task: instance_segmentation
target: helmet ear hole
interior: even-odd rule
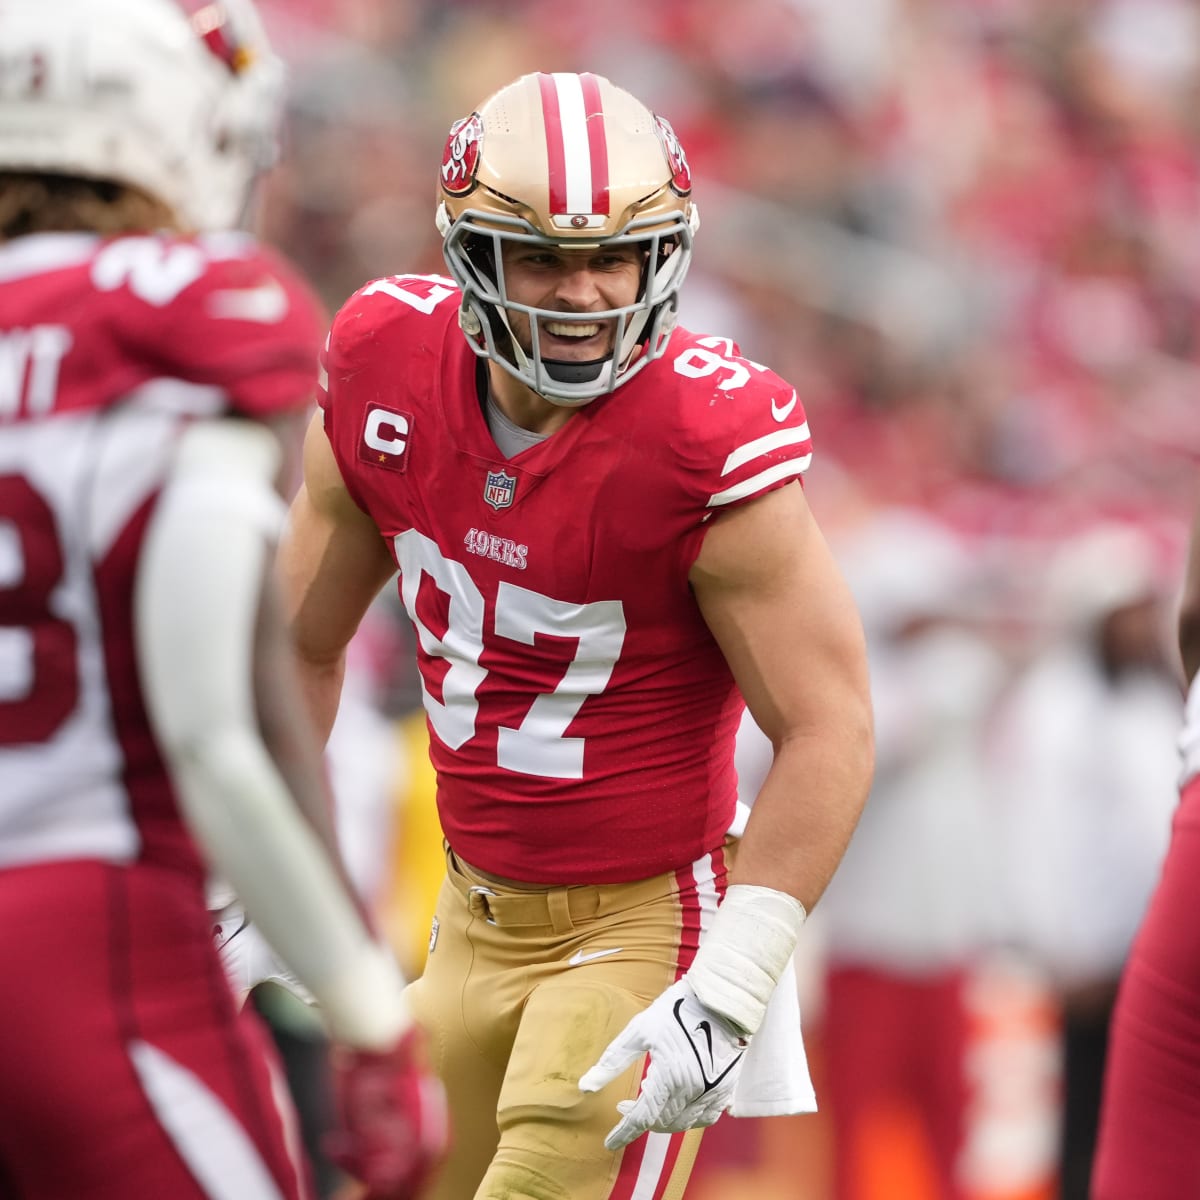
[[[496,260],[497,254],[494,239],[469,232],[463,239],[463,252],[479,274],[494,286],[498,284],[499,277]]]

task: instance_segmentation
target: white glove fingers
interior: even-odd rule
[[[605,1146],[608,1150],[613,1151],[620,1149],[627,1145],[646,1132],[649,1126],[644,1120],[634,1119],[633,1115],[628,1115],[611,1130],[605,1139]]]
[[[622,1101],[616,1106],[625,1118],[609,1133],[605,1143],[610,1150],[627,1144],[648,1130],[658,1129],[664,1119],[668,1120],[675,1116],[683,1104],[676,1100],[669,1080],[664,1072],[655,1068],[653,1060],[642,1081],[640,1091],[635,1100]]]
[[[623,1100],[615,1106],[621,1118],[604,1139],[607,1150],[619,1150],[649,1130],[671,1132],[713,1124],[730,1104],[747,1041],[734,1027],[698,1000],[686,976],[667,989],[614,1039],[596,1064],[582,1076],[579,1086],[585,1092],[596,1092],[618,1077],[646,1052],[650,1056],[636,1100]]]
[[[582,1092],[597,1092],[617,1078],[650,1048],[638,1024],[638,1017],[632,1022],[610,1043],[597,1062],[580,1078],[579,1087]]]

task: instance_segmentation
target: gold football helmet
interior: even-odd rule
[[[539,73],[524,76],[491,96],[476,112],[454,124],[447,139],[441,167],[437,218],[447,266],[463,293],[459,322],[472,348],[557,405],[580,406],[615,389],[664,352],[676,320],[679,290],[688,269],[698,219],[686,157],[669,123],[606,79],[593,74]],[[506,295],[502,251],[505,240],[573,248],[635,243],[643,248],[642,282],[635,304],[603,312],[562,313],[515,303]],[[539,321],[617,321],[613,351],[603,359],[582,364],[541,358]],[[532,353],[526,353],[513,335],[508,311],[526,313],[531,327]]]

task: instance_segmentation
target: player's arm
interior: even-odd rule
[[[321,745],[325,745],[336,716],[343,679],[347,647],[369,605],[396,569],[375,523],[356,504],[347,490],[318,412],[310,424],[304,443],[302,484],[292,504],[277,558],[277,571],[282,587],[285,620],[291,634],[303,693]]]
[[[872,719],[865,643],[856,606],[798,484],[790,484],[715,519],[690,575],[695,595],[705,620],[721,648],[757,724],[772,741],[774,757],[735,857],[730,883],[765,886],[793,896],[808,910],[817,902],[842,857],[866,799],[873,771]]]
[[[177,782],[183,814],[212,867],[234,889],[271,944],[318,999],[337,1038],[368,1049],[392,1045],[410,1022],[400,994],[404,984],[392,959],[367,929],[330,849],[297,808],[296,793],[309,793],[307,807],[321,811],[323,783],[314,739],[301,706],[286,711],[288,646],[279,611],[270,594],[270,555],[283,507],[271,484],[280,453],[274,436],[259,424],[233,419],[198,423],[183,435],[172,473],[147,533],[136,582],[136,635],[140,672],[153,726]],[[267,683],[273,704],[260,710],[258,684]]]
[[[184,434],[168,482],[146,535],[136,580],[135,621],[139,668],[150,717],[177,786],[182,813],[209,865],[233,888],[268,941],[312,993],[339,1048],[335,1061],[342,1123],[331,1151],[341,1164],[385,1195],[409,1196],[445,1148],[445,1096],[422,1064],[421,1046],[403,995],[404,982],[390,950],[371,934],[333,848],[302,814],[296,800],[306,794],[311,811],[326,811],[317,743],[289,673],[290,645],[272,590],[271,552],[284,507],[272,485],[279,461],[279,443],[265,427],[243,420],[199,422]]]
[[[1193,519],[1178,622],[1178,639],[1186,680],[1191,682],[1200,670],[1200,510]]]
[[[754,718],[773,743],[774,756],[735,859],[731,885],[686,974],[631,1021],[579,1083],[585,1091],[599,1090],[648,1051],[651,1059],[636,1100],[618,1104],[622,1117],[605,1141],[614,1150],[650,1129],[670,1131],[712,1124],[730,1104],[747,1041],[762,1025],[767,1004],[790,960],[807,910],[817,901],[841,859],[865,801],[873,769],[872,724],[864,640],[856,609],[798,484],[790,484],[715,519],[689,576],[702,614],[726,657]],[[708,1032],[703,1048],[692,1037],[700,1028]]]

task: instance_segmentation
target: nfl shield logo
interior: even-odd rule
[[[484,494],[485,501],[497,511],[512,506],[515,492],[516,478],[503,470],[494,472],[488,472],[485,483]]]

